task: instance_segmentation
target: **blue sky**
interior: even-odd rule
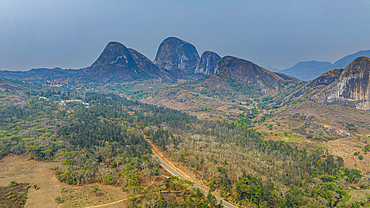
[[[232,55],[252,61],[263,66],[270,66],[281,69],[288,68],[300,61],[316,60],[333,62],[346,55],[362,50],[370,50],[370,1],[360,0],[355,1],[295,0],[206,1],[157,1],[81,0],[1,0],[0,5],[0,70],[25,70],[42,67],[80,68],[92,65],[109,41],[119,41],[127,47],[133,48],[142,53],[152,60],[154,59],[159,45],[166,37],[175,36],[192,43],[197,49],[200,56],[206,50],[214,51],[221,56]]]

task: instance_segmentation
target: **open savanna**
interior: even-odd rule
[[[55,167],[57,163],[49,162],[39,162],[31,160],[21,156],[9,156],[0,160],[0,186],[8,186],[11,181],[16,181],[17,183],[26,182],[30,183],[31,187],[28,192],[27,199],[25,206],[30,208],[37,207],[110,207],[126,207],[129,193],[120,186],[112,186],[95,183],[82,186],[68,185],[57,180],[54,171],[50,169]],[[140,175],[140,185],[146,188],[150,188],[162,186],[165,179],[169,177],[168,173],[158,176],[153,176],[148,178]],[[95,186],[99,187],[99,191],[95,192],[93,191]],[[56,202],[56,198],[60,197],[61,203]],[[36,189],[32,186],[36,184],[38,188]]]

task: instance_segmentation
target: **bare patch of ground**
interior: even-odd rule
[[[14,180],[18,183],[27,182],[32,186],[37,183],[38,189],[30,188],[27,197],[25,207],[92,207],[102,205],[98,207],[127,207],[127,201],[129,193],[120,186],[112,186],[100,184],[89,184],[82,186],[68,185],[57,180],[54,174],[54,171],[49,169],[56,167],[56,163],[50,162],[39,162],[27,159],[21,156],[10,156],[3,158],[0,162],[0,186],[8,186],[10,182]],[[162,175],[146,177],[140,174],[139,175],[139,185],[147,189],[155,189],[163,185],[164,180],[170,176],[170,174],[161,168]],[[99,191],[95,193],[92,188],[99,187]],[[60,197],[61,203],[56,202],[56,197]]]
[[[67,186],[61,189],[61,200],[64,202],[60,204],[60,207],[88,207],[98,205],[108,204],[101,207],[127,207],[126,201],[121,199],[127,199],[128,195],[127,192],[123,191],[121,187],[115,187],[106,185],[98,184],[89,184],[82,186]],[[97,191],[95,194],[92,189],[98,185],[100,191]],[[112,203],[112,202],[120,201],[117,203]]]
[[[54,177],[53,171],[48,169],[55,167],[55,164],[50,162],[42,162],[30,161],[21,156],[10,156],[3,158],[0,162],[0,186],[7,186],[10,182],[14,180],[18,183],[24,182],[28,182],[32,187],[35,183],[39,187],[38,189],[30,188],[27,196],[28,198],[25,207],[56,207],[60,206],[54,201],[56,197],[60,196],[60,191],[63,185]]]
[[[74,186],[65,184],[58,181],[55,176],[53,171],[49,169],[54,167],[57,164],[50,162],[40,162],[29,160],[21,156],[10,156],[3,158],[0,162],[0,186],[6,186],[13,180],[18,183],[27,182],[32,186],[35,184],[39,187],[38,189],[30,188],[27,196],[28,198],[25,207],[44,207],[42,208],[51,207],[85,207],[91,205],[103,204],[121,199],[127,198],[127,193],[123,191],[121,187],[116,187],[97,184],[91,184],[83,186]],[[97,195],[92,192],[94,186],[99,186],[100,190]],[[108,207],[123,207],[124,203],[118,203]],[[61,203],[57,203],[55,200],[58,196],[65,202]]]

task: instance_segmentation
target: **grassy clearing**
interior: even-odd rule
[[[361,200],[367,201],[368,197],[370,197],[370,189],[357,189],[349,191],[349,193],[351,196],[351,198],[349,200],[350,203],[357,201],[363,201]],[[370,202],[369,205],[370,207]]]
[[[38,162],[26,159],[20,156],[9,156],[4,158],[0,162],[0,186],[7,187],[11,181],[16,181],[21,184],[23,182],[28,182],[31,187],[28,192],[20,191],[16,192],[25,195],[28,199],[24,198],[24,202],[21,207],[29,208],[38,207],[85,207],[106,204],[128,198],[128,192],[120,187],[98,184],[90,184],[82,186],[68,185],[57,180],[54,173],[55,172],[49,169],[54,167],[56,163],[48,162]],[[170,175],[161,169],[161,172],[164,172],[164,177],[160,176],[153,176],[149,178],[139,175],[139,185],[146,188],[155,190],[163,185],[163,181]],[[127,203],[125,200],[124,202],[116,203],[112,205],[102,207],[126,207]],[[9,206],[0,203],[0,207],[17,207],[13,204]],[[99,186],[99,191],[95,192],[93,191],[95,186]],[[9,199],[20,198],[13,194]],[[7,195],[0,193],[0,198]],[[38,185],[36,190],[33,185]]]
[[[62,188],[61,193],[60,202],[59,200],[60,207],[84,207],[96,205],[100,204],[104,204],[116,201],[127,198],[128,194],[121,189],[123,188],[97,184],[90,184],[83,186],[79,187],[73,186],[69,186]],[[125,207],[125,203],[119,203],[114,206]],[[94,187],[98,187],[98,191],[94,191]],[[58,202],[57,197],[56,200]]]
[[[20,156],[10,156],[3,158],[0,162],[0,186],[6,187],[11,181],[24,182],[28,182],[31,187],[28,191],[27,198],[29,199],[24,198],[24,204],[20,207],[83,207],[111,202],[119,199],[126,198],[126,194],[120,187],[116,187],[103,185],[99,185],[101,191],[98,192],[98,194],[92,193],[93,188],[96,184],[91,184],[84,186],[74,186],[65,184],[58,181],[55,176],[53,171],[49,169],[52,168],[56,165],[50,162],[38,162],[26,159]],[[16,206],[6,206],[0,203],[0,207],[18,207]],[[59,197],[64,203],[60,203],[61,201],[55,201]],[[36,190],[33,185],[38,185]],[[0,197],[5,195],[0,193]],[[9,198],[15,198],[15,195]]]

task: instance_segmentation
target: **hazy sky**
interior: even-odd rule
[[[117,41],[142,53],[152,60],[154,59],[159,45],[166,37],[174,36],[192,43],[197,49],[200,56],[205,50],[216,51],[220,56],[231,55],[252,61],[260,65],[283,69],[293,66],[296,62],[313,60],[333,62],[346,55],[362,50],[370,50],[370,0],[329,1],[321,0],[292,0],[204,1],[199,0],[187,1],[153,1],[83,0],[0,0],[0,69],[15,70],[25,70],[42,67],[80,68],[92,65],[109,41]]]

